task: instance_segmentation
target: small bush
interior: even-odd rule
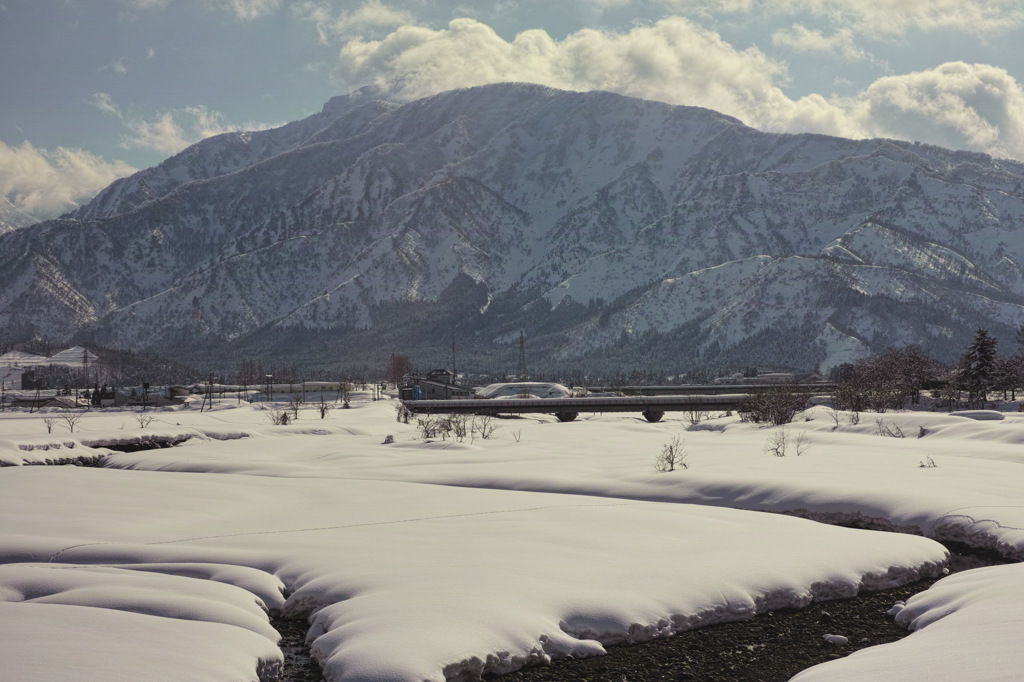
[[[797,456],[802,456],[808,451],[809,445],[805,431],[801,431],[794,436],[787,428],[780,428],[772,433],[766,441],[763,447],[763,451],[767,454],[777,457],[784,457],[790,454],[794,454]]]
[[[421,436],[424,440],[430,440],[437,437],[439,428],[439,422],[431,415],[428,414],[424,416],[416,419],[416,424]]]
[[[655,470],[659,472],[669,472],[674,471],[677,466],[683,469],[689,468],[686,459],[688,454],[684,447],[684,444],[677,435],[672,441],[664,445],[661,451],[656,457],[654,465]]]
[[[490,415],[478,415],[473,418],[471,425],[471,443],[474,435],[479,435],[482,439],[486,440],[491,438],[498,426],[493,423],[493,417]]]
[[[76,425],[83,415],[78,412],[66,412],[61,416],[65,422],[65,426],[69,429],[69,432],[73,433]]]
[[[740,409],[742,421],[751,421],[757,423],[769,423],[777,426],[790,423],[795,415],[806,408],[808,403],[808,394],[795,391],[791,386],[779,385],[759,393],[752,394],[745,399]]]
[[[452,433],[458,442],[463,442],[468,433],[469,427],[469,415],[465,414],[451,414],[448,418]]]
[[[695,426],[711,417],[708,411],[691,410],[686,412],[684,418],[690,427]]]
[[[323,396],[321,395],[319,403],[317,405],[321,419],[323,420],[331,410],[333,406],[325,400]]]
[[[876,421],[877,435],[885,437],[904,438],[905,436],[900,425],[896,423],[890,424],[886,423],[883,419],[879,418]]]

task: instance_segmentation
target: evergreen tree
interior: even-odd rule
[[[986,329],[979,328],[976,332],[974,339],[960,359],[960,368],[962,372],[964,388],[969,392],[969,405],[984,407],[988,392],[993,386],[996,372],[997,354],[997,339],[989,335]]]

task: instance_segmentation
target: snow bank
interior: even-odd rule
[[[0,518],[7,519],[0,540],[0,559],[13,572],[0,574],[0,594],[22,594],[25,580],[35,580],[39,562],[92,566],[86,584],[100,583],[90,596],[72,597],[76,590],[45,575],[50,591],[96,608],[186,614],[237,628],[259,628],[217,589],[205,611],[195,608],[196,591],[180,589],[175,581],[201,582],[164,574],[161,565],[231,564],[274,574],[294,592],[279,605],[286,615],[312,614],[313,649],[331,679],[443,680],[449,675],[505,671],[552,657],[601,653],[605,644],[638,641],[716,622],[749,618],[761,611],[851,595],[937,574],[946,555],[944,548],[924,538],[829,527],[797,518],[699,506],[628,501],[572,495],[460,488],[393,481],[264,477],[111,470],[17,468],[0,475]],[[108,588],[107,577],[130,572],[102,566],[134,565],[170,582],[153,591]],[[26,669],[19,650],[0,644],[2,657]]]
[[[414,426],[396,422],[391,400],[332,411],[324,421],[310,408],[291,427],[273,427],[259,407],[172,413],[172,426],[205,434],[184,447],[107,456],[104,469],[5,468],[0,474],[0,564],[69,563],[216,580],[244,589],[273,611],[310,616],[314,651],[337,679],[432,679],[505,670],[559,656],[597,654],[609,643],[635,641],[713,622],[749,617],[759,610],[852,594],[933,574],[945,551],[926,538],[828,527],[768,511],[953,539],[1024,558],[1024,415],[1006,412],[1000,421],[936,413],[861,414],[859,424],[818,406],[784,429],[741,423],[735,418],[710,419],[693,430],[681,413],[651,425],[635,414],[588,415],[565,425],[546,415],[496,420],[493,438],[423,443]],[[942,638],[920,639],[943,624],[973,642],[973,623],[952,618],[982,597],[946,599],[959,609],[903,640],[924,642],[906,660],[943,655],[951,648]],[[965,666],[997,671],[1020,664],[1013,649],[959,648]],[[0,416],[5,440],[45,442],[37,416]],[[654,457],[676,437],[682,439],[689,469],[655,473]],[[125,416],[92,415],[82,419],[82,438],[117,431]],[[764,446],[783,431],[809,445],[803,455],[771,456]],[[1013,572],[994,574],[990,588],[1015,598]],[[1024,637],[1024,625],[1010,618],[1006,636]],[[0,642],[0,656],[22,656],[20,648]],[[214,440],[213,434],[248,434],[243,440]],[[886,662],[898,671],[902,653]],[[253,670],[258,657],[247,653],[246,665]],[[69,605],[23,604],[38,609]]]
[[[896,615],[896,622],[914,631],[910,636],[898,642],[861,650],[846,658],[816,666],[796,676],[794,682],[892,681],[973,680],[1019,680],[1024,666],[1024,651],[1019,647],[1024,626],[1024,565],[1008,565],[964,571],[939,581],[928,590],[912,597]]]
[[[245,590],[215,581],[107,567],[60,564],[15,564],[0,566],[0,652],[4,679],[20,680],[73,679],[77,681],[217,679],[273,679],[284,660],[276,646],[279,636],[268,623],[264,604]]]

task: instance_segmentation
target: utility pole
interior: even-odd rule
[[[517,372],[519,381],[525,380],[527,374],[525,348],[525,338],[524,333],[521,329],[520,333],[519,344],[519,358]]]
[[[84,379],[85,383],[85,388],[88,389],[89,379],[89,353],[87,349],[83,345],[83,359],[82,359]]]

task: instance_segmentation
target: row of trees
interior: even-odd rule
[[[1010,354],[999,355],[998,340],[985,329],[978,329],[973,339],[953,367],[942,365],[916,344],[893,349],[835,368],[829,377],[836,383],[835,404],[837,408],[854,411],[885,411],[919,403],[923,391],[927,389],[948,409],[969,408],[984,408],[993,393],[1000,393],[1004,399],[1015,400],[1017,390],[1024,386],[1024,324],[1017,331],[1018,350]]]

